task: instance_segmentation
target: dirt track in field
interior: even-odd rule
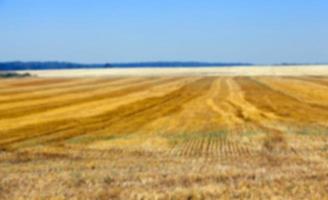
[[[145,197],[152,199],[157,195],[164,198],[190,194],[194,187],[202,188],[195,193],[212,198],[229,197],[230,192],[243,193],[230,184],[243,184],[254,197],[260,197],[257,188],[262,189],[270,196],[274,196],[268,188],[281,188],[276,196],[289,198],[305,187],[301,182],[314,184],[318,188],[312,188],[306,193],[298,193],[300,198],[315,194],[328,198],[327,183],[322,177],[328,177],[328,78],[315,76],[286,77],[153,77],[77,78],[31,78],[0,81],[0,173],[4,178],[0,185],[0,198],[37,198],[37,194],[24,191],[23,186],[19,185],[16,192],[6,185],[15,183],[24,177],[31,192],[37,189],[31,184],[37,180],[37,175],[43,174],[46,178],[38,183],[39,189],[54,182],[60,185],[73,184],[73,188],[66,190],[60,186],[56,189],[57,195],[81,195],[86,198],[95,199],[91,194],[81,192],[76,187],[86,188],[84,181],[92,181],[90,188],[97,188],[96,197],[103,198],[117,194],[121,198],[134,198],[128,195],[143,193]],[[83,180],[82,186],[75,186],[75,178],[68,174],[77,170]],[[103,176],[110,176],[113,180],[103,186]],[[119,192],[113,191],[107,192],[103,187],[117,188]],[[48,190],[47,197],[58,197]],[[147,187],[153,187],[154,194],[150,192]],[[289,191],[288,187],[295,187],[294,191]],[[225,183],[220,185],[218,179]],[[247,179],[256,176],[254,180]],[[123,185],[129,183],[129,188]]]

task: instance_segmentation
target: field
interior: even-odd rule
[[[0,80],[0,199],[220,199],[328,199],[328,76],[191,76],[121,76],[70,78],[17,78]]]

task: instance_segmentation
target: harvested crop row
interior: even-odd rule
[[[35,85],[28,87],[14,87],[10,86],[11,81],[12,82],[14,83],[19,81],[21,80],[8,80],[9,84],[8,82],[9,85],[1,89],[1,93],[3,96],[25,94],[33,92],[43,92],[48,91],[54,89],[66,88],[72,86],[87,84],[90,84],[94,82],[99,81],[98,79],[92,79],[84,78],[82,79],[71,79],[71,81],[62,83],[58,83],[50,85]]]
[[[319,123],[323,125],[327,125],[328,116],[328,112],[323,112],[321,108],[315,107],[305,103],[297,99],[282,92],[275,90],[270,87],[259,82],[253,79],[247,78],[238,78],[237,81],[240,86],[245,92],[245,99],[249,102],[255,106],[260,109],[276,115],[283,119],[283,121],[287,122],[311,124]]]
[[[64,95],[73,94],[85,93],[93,90],[111,85],[112,86],[117,86],[125,84],[128,80],[132,85],[132,83],[136,83],[142,79],[131,80],[122,78],[122,79],[116,78],[118,79],[105,79],[84,81],[83,79],[75,85],[67,85],[64,87],[48,88],[44,90],[40,90],[36,88],[28,92],[24,92],[20,91],[20,90],[13,94],[4,95],[0,100],[0,104],[17,103],[28,103],[31,101],[47,99]]]
[[[324,86],[328,86],[328,79],[325,77],[316,77],[311,76],[307,77],[292,77],[293,79],[306,81],[317,84]]]
[[[278,78],[259,78],[258,80],[262,83],[276,90],[291,96],[305,103],[320,107],[326,107],[326,110],[328,110],[328,88],[324,86],[317,84],[313,82],[302,80],[304,79]]]
[[[84,86],[78,86],[77,89],[71,89],[67,90],[65,88],[58,90],[60,93],[53,91],[47,95],[47,92],[43,92],[42,94],[47,96],[39,98],[34,96],[33,97],[30,93],[29,96],[24,95],[25,97],[25,100],[17,102],[15,98],[13,98],[13,102],[5,103],[1,103],[0,108],[11,109],[18,109],[24,107],[30,106],[34,106],[38,107],[43,106],[46,104],[65,102],[71,102],[72,99],[78,103],[79,99],[88,98],[92,96],[96,98],[101,95],[107,94],[107,93],[127,88],[131,86],[141,85],[141,84],[154,82],[162,80],[144,79],[143,80],[139,80],[123,81],[125,80],[119,81],[102,81],[94,83],[90,85]],[[32,97],[30,98],[26,98],[27,97]]]
[[[209,79],[202,79],[189,84],[188,84],[182,88],[161,97],[148,98],[134,103],[122,106],[110,112],[88,118],[80,119],[77,123],[77,121],[68,120],[35,125],[12,130],[2,134],[3,139],[19,136],[22,138],[1,144],[4,147],[16,142],[20,142],[37,137],[54,134],[58,135],[57,131],[61,131],[64,126],[64,130],[67,134],[55,139],[52,139],[46,142],[64,140],[77,135],[86,134],[90,132],[97,132],[104,129],[108,129],[109,130],[108,134],[115,133],[117,134],[122,133],[130,133],[136,131],[140,127],[160,117],[179,111],[181,105],[196,97],[208,88],[213,80]],[[129,123],[124,123],[126,121]]]
[[[25,116],[42,112],[47,112],[45,111],[56,109],[73,105],[77,105],[93,101],[97,101],[110,98],[123,96],[130,93],[135,92],[141,91],[152,86],[156,86],[158,84],[163,84],[168,82],[169,80],[163,79],[165,80],[149,81],[141,82],[133,86],[125,86],[125,88],[116,89],[110,86],[110,90],[104,88],[100,89],[98,93],[93,91],[92,93],[84,93],[80,96],[73,95],[68,95],[67,98],[56,98],[50,102],[45,99],[46,101],[36,102],[32,105],[27,106],[23,105],[16,107],[10,109],[6,108],[0,111],[0,119],[6,119],[18,117]],[[177,80],[173,78],[171,81]]]
[[[55,84],[62,83],[66,83],[72,81],[71,79],[63,79],[59,78],[49,79],[41,79],[38,78],[34,79],[26,79],[22,81],[15,82],[9,85],[13,87],[23,88],[24,87],[35,86],[44,85],[42,86]]]

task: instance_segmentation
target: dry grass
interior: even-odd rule
[[[121,78],[110,78],[44,79],[32,78],[7,80],[0,82],[0,199],[187,199],[328,199],[328,84],[328,78],[324,77],[154,77]]]

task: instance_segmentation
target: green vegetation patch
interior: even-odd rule
[[[225,139],[227,136],[228,135],[226,131],[216,131],[212,132],[208,132],[202,133],[204,132],[198,133],[199,132],[191,133],[186,133],[168,134],[164,135],[163,137],[167,138],[170,141],[174,143],[187,142],[185,141],[195,140],[214,139]]]
[[[305,128],[294,131],[294,133],[298,135],[309,136],[328,136],[328,128],[313,128],[309,127],[311,128]]]
[[[120,139],[127,137],[129,136],[125,135],[120,135],[122,136],[117,135],[101,136],[96,136],[86,135],[82,135],[84,136],[79,136],[71,138],[68,140],[67,141],[68,143],[75,144],[91,143],[97,141],[106,141]]]
[[[20,78],[29,77],[32,75],[28,73],[23,73],[9,72],[0,72],[0,78]]]

